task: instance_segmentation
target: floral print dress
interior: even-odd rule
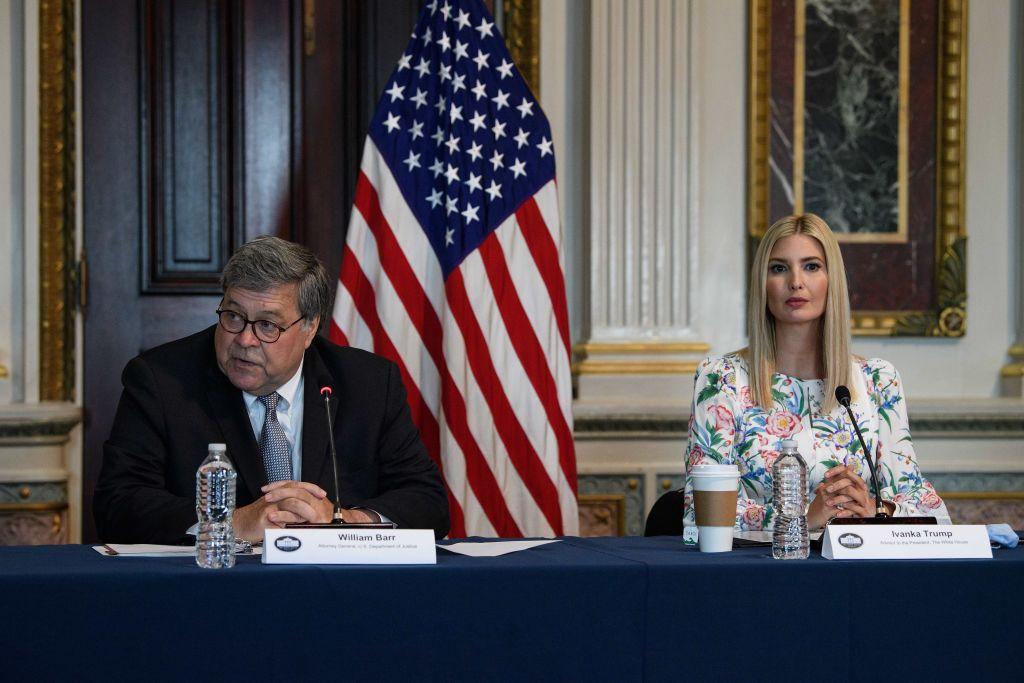
[[[826,384],[821,380],[804,380],[781,374],[773,375],[771,411],[760,408],[752,398],[747,363],[740,354],[706,358],[698,368],[691,413],[686,468],[684,525],[694,525],[690,468],[705,462],[737,464],[740,472],[736,525],[739,530],[760,530],[773,528],[772,471],[782,439],[795,439],[808,468],[808,501],[813,500],[813,492],[829,469],[840,464],[847,465],[871,486],[869,470],[847,412],[841,405],[824,414]],[[950,523],[947,509],[931,484],[924,479],[917,464],[908,425],[907,412],[900,376],[891,364],[881,359],[853,360],[851,390],[854,399],[851,406],[868,447],[879,462],[877,471],[883,499],[896,504],[895,516],[936,516],[940,523]]]

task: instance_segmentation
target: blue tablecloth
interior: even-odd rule
[[[851,680],[869,676],[890,681],[968,677],[978,680],[1020,680],[1016,659],[1024,633],[1024,549],[994,551],[994,560],[828,562],[815,556],[807,561],[773,562],[767,549],[742,549],[723,555],[704,555],[682,546],[679,538],[570,539],[499,558],[468,558],[440,550],[436,567],[269,566],[244,556],[233,570],[200,570],[191,559],[107,558],[84,546],[0,548],[1,675],[8,680],[72,678],[222,679],[445,680],[634,680],[786,679]]]

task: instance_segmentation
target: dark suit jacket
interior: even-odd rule
[[[104,460],[94,496],[94,513],[99,535],[106,542],[174,543],[187,541],[185,533],[196,521],[195,476],[210,443],[226,443],[228,455],[238,472],[237,507],[247,505],[262,495],[260,487],[268,483],[241,391],[234,387],[215,362],[214,327],[148,351],[128,362],[122,377],[123,390],[110,437],[104,446]],[[335,445],[338,453],[341,504],[364,506],[383,514],[402,527],[432,528],[440,538],[449,530],[448,500],[438,469],[429,458],[411,419],[398,369],[391,361],[357,349],[337,346],[317,337],[304,355],[304,401],[301,480],[318,484],[334,499],[333,476],[321,386],[331,386]]]

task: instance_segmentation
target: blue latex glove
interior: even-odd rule
[[[1016,532],[1007,524],[1003,523],[999,524],[988,524],[986,525],[990,541],[1006,548],[1013,548],[1018,545],[1019,539]]]

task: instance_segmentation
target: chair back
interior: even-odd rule
[[[684,493],[681,489],[667,492],[657,500],[647,517],[644,536],[681,536],[683,531]]]

